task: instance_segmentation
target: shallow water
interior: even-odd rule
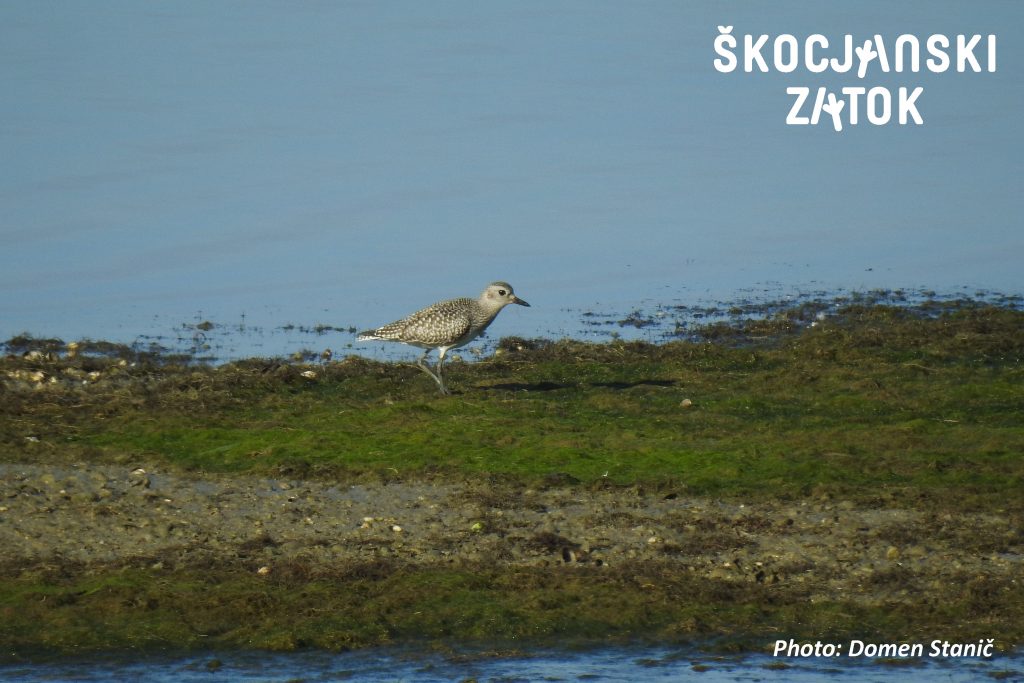
[[[336,654],[317,652],[290,654],[250,653],[223,653],[177,658],[130,660],[86,660],[36,665],[0,666],[0,679],[13,683],[87,683],[116,680],[193,683],[226,682],[344,681],[348,680],[381,683],[400,681],[420,683],[474,679],[480,681],[653,681],[695,680],[710,683],[769,681],[817,681],[826,678],[858,683],[947,681],[951,683],[985,680],[1020,680],[1024,675],[1024,657],[999,654],[990,659],[914,659],[885,663],[863,659],[777,658],[763,655],[715,656],[693,651],[662,648],[618,648],[572,652],[545,651],[532,654],[463,654],[451,656],[392,648]]]
[[[813,325],[848,304],[860,304],[956,306],[958,302],[978,302],[1019,309],[1024,303],[1022,295],[964,287],[942,292],[921,289],[856,291],[834,290],[790,290],[776,286],[747,291],[735,299],[692,298],[640,299],[629,308],[619,310],[606,305],[537,313],[550,324],[532,323],[537,337],[555,340],[565,338],[601,342],[618,339],[655,343],[683,339],[698,340],[700,327],[717,322],[736,324],[746,320],[767,318],[779,314],[789,314],[794,325]],[[323,352],[328,349],[335,360],[353,354],[381,360],[414,360],[422,351],[401,344],[356,341],[356,328],[315,323],[260,326],[242,316],[236,320],[199,317],[174,323],[155,317],[141,334],[115,330],[101,340],[128,346],[138,352],[150,351],[162,356],[175,355],[196,361],[220,363],[255,357],[286,358],[308,362],[324,361]],[[454,354],[467,361],[491,355],[502,336],[530,337],[513,327],[496,324],[466,348],[457,349]],[[27,349],[0,339],[0,350],[21,354]],[[64,342],[78,339],[68,336]]]
[[[0,12],[0,81],[4,94],[0,132],[0,340],[24,332],[40,336],[205,345],[211,340],[191,327],[205,320],[244,330],[219,356],[286,356],[308,343],[293,326],[369,327],[386,323],[441,298],[476,294],[488,280],[507,279],[534,308],[503,313],[492,328],[493,336],[574,336],[581,312],[623,316],[652,302],[685,304],[814,290],[926,287],[949,292],[964,286],[1009,290],[1020,286],[1019,182],[1024,141],[1020,71],[1024,4],[921,1],[871,4],[670,2],[592,4],[586,1],[493,3],[224,3],[105,0],[94,2],[6,2]],[[995,73],[877,74],[879,84],[924,86],[922,127],[862,126],[843,131],[785,125],[787,85],[849,85],[837,74],[719,74],[712,67],[718,25],[735,25],[737,34],[792,34],[999,33],[999,68]],[[352,337],[333,334],[314,341],[336,349]]]

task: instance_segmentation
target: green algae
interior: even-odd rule
[[[96,373],[87,384],[42,383],[34,389],[6,390],[0,433],[9,459],[142,459],[191,470],[381,478],[488,474],[535,482],[557,473],[582,482],[670,486],[693,493],[729,497],[800,497],[814,491],[856,497],[936,498],[982,508],[989,496],[1018,507],[1022,501],[1024,434],[1024,312],[992,307],[971,307],[935,315],[883,306],[852,306],[820,324],[769,336],[757,343],[721,344],[698,342],[585,344],[571,341],[502,344],[500,355],[483,362],[454,364],[450,372],[456,396],[440,397],[413,367],[351,358],[321,366],[256,360],[216,367],[94,358],[78,369],[73,361],[4,359],[8,373],[36,371],[63,380],[67,371]]]
[[[4,645],[3,659],[107,650],[153,651],[185,648],[348,649],[400,642],[451,643],[474,646],[625,642],[641,638],[677,643],[709,639],[761,650],[781,634],[798,639],[838,641],[845,638],[958,639],[995,638],[1002,649],[1024,637],[1017,614],[1024,605],[1024,590],[1019,585],[979,586],[966,581],[962,589],[916,606],[900,603],[868,605],[837,601],[809,604],[790,588],[692,578],[654,563],[625,570],[563,568],[559,570],[485,567],[406,570],[382,566],[351,568],[336,575],[318,575],[299,581],[285,569],[277,578],[223,568],[169,572],[119,567],[69,578],[26,573],[6,579],[0,587],[0,640]]]

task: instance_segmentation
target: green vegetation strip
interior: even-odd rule
[[[895,497],[912,505],[922,495],[981,510],[993,502],[1020,507],[1024,482],[1024,312],[979,305],[938,315],[880,306],[852,307],[814,327],[798,327],[785,317],[748,323],[720,342],[675,342],[666,344],[503,341],[500,355],[481,363],[454,364],[450,374],[456,397],[439,397],[427,378],[413,367],[352,358],[322,366],[257,360],[212,367],[112,357],[47,360],[7,357],[6,373],[44,373],[38,387],[7,389],[0,412],[0,438],[9,459],[143,461],[191,470],[330,477],[416,478],[425,475],[496,475],[533,483],[555,475],[581,482],[669,486],[695,494],[745,498],[794,498],[825,491],[852,498]]]
[[[401,642],[494,646],[624,642],[642,637],[673,643],[719,638],[720,647],[764,649],[779,636],[835,642],[854,637],[928,642],[937,637],[959,642],[994,637],[1001,647],[1021,641],[1024,630],[1018,617],[1024,607],[1024,586],[965,584],[959,592],[926,598],[919,604],[854,605],[840,601],[809,604],[786,588],[692,578],[656,564],[620,571],[592,568],[527,569],[523,568],[421,569],[414,572],[381,564],[352,568],[338,576],[309,576],[300,568],[283,568],[270,577],[223,569],[165,572],[140,569],[110,569],[68,579],[29,572],[0,584],[0,641],[5,645],[4,658],[113,649],[250,648],[285,650],[312,647],[338,650]]]

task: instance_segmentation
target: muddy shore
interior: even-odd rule
[[[270,576],[284,560],[326,570],[384,559],[395,566],[626,567],[656,562],[678,572],[716,580],[798,588],[809,601],[838,599],[864,603],[925,601],[974,583],[997,587],[1019,579],[1024,545],[1021,520],[1010,514],[934,514],[902,508],[866,508],[827,496],[798,502],[730,503],[661,491],[648,493],[637,487],[552,486],[536,489],[481,480],[349,484],[240,476],[189,476],[139,462],[136,466],[0,464],[0,542],[8,571],[50,565],[119,565],[180,569],[190,566],[228,566]]]
[[[453,396],[442,398],[416,368],[349,357],[316,363],[263,359],[211,366],[144,354],[123,346],[26,339],[8,341],[0,375],[0,659],[85,653],[220,648],[343,649],[422,641],[490,647],[629,641],[725,643],[762,651],[775,638],[908,642],[992,640],[999,651],[1024,643],[1024,511],[1021,452],[1022,312],[966,302],[953,307],[848,306],[825,318],[803,309],[732,328],[708,327],[704,339],[662,345],[505,339],[491,359],[452,365]]]

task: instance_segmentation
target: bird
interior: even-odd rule
[[[426,350],[415,364],[434,379],[442,395],[450,394],[443,380],[442,369],[446,353],[451,349],[463,346],[481,335],[506,305],[513,304],[529,307],[529,303],[516,296],[511,285],[503,281],[489,283],[477,299],[465,297],[438,302],[397,321],[358,334],[357,341],[396,341]],[[426,359],[433,348],[438,350],[436,373],[427,366]]]

